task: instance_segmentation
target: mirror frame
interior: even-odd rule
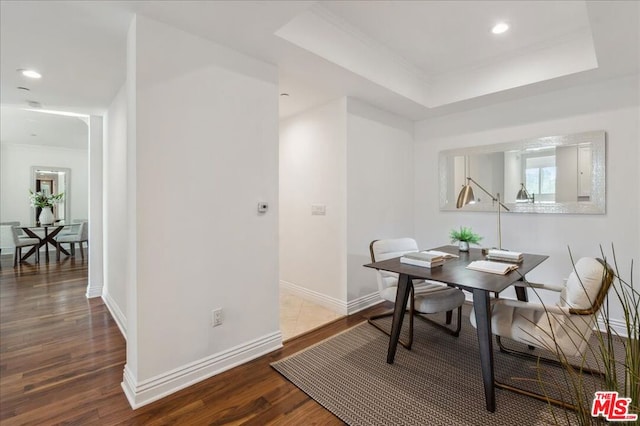
[[[599,130],[573,134],[526,139],[503,143],[446,150],[439,152],[439,198],[441,211],[495,211],[496,207],[490,203],[484,203],[470,204],[460,209],[456,209],[456,190],[452,200],[448,200],[448,187],[451,180],[452,172],[448,166],[448,159],[455,156],[465,156],[553,146],[567,146],[588,143],[592,143],[591,182],[592,193],[589,201],[542,203],[504,203],[511,210],[505,213],[545,213],[568,214],[606,214],[606,134],[604,130]]]
[[[65,187],[70,188],[71,178],[71,169],[63,167],[43,166],[31,166],[31,190],[35,192],[36,190],[36,174],[38,170],[46,170],[65,173]],[[64,196],[65,206],[64,210],[65,214],[65,221],[70,221],[70,194],[69,189],[67,189]],[[36,223],[37,219],[35,216],[35,207],[32,207],[33,216],[33,222]]]

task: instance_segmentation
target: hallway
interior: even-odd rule
[[[325,326],[288,341],[281,349],[196,384],[134,411],[130,407],[121,388],[126,352],[125,341],[101,298],[86,299],[87,264],[79,259],[67,258],[63,261],[38,264],[24,263],[14,270],[11,256],[2,256],[0,274],[0,422],[3,426],[16,425],[47,425],[65,423],[88,425],[229,424],[298,424],[312,421],[319,424],[338,425],[344,424],[270,367],[271,362],[290,355],[364,321],[366,317],[385,309],[382,305],[336,320]]]

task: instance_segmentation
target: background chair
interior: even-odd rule
[[[13,242],[14,250],[14,267],[16,267],[21,260],[22,254],[22,248],[25,247],[35,246],[36,249],[35,252],[36,263],[39,263],[39,254],[40,240],[37,238],[31,238],[21,237],[20,233],[22,231],[18,226],[4,225],[0,225],[0,229],[1,228],[5,229],[7,227],[11,229],[11,234]]]
[[[614,277],[612,269],[603,260],[585,257],[580,259],[564,285],[554,285],[531,283],[523,284],[535,288],[544,289],[559,293],[559,301],[554,305],[545,305],[538,303],[506,299],[496,299],[492,306],[492,332],[496,335],[501,351],[522,357],[535,359],[562,366],[568,363],[568,358],[585,356],[596,320],[596,316],[605,299]],[[500,336],[528,345],[530,349],[534,347],[544,349],[558,355],[560,361],[537,356],[533,354],[506,348],[501,340]],[[544,401],[550,401],[547,397],[496,382],[496,386],[540,399]],[[577,366],[577,370],[589,373],[601,374],[600,372]],[[473,310],[470,317],[472,325],[476,326],[475,315]],[[563,401],[551,400],[557,405],[568,406]]]
[[[7,222],[0,222],[0,226],[5,226],[0,233],[0,256],[2,248],[14,248],[13,237],[13,232],[10,227],[18,227],[17,231],[19,238],[29,238],[20,227],[20,221],[9,221]]]
[[[413,280],[413,287],[408,304],[409,314],[409,342],[400,342],[407,350],[411,348],[413,337],[413,319],[414,315],[437,326],[452,335],[458,336],[461,326],[461,307],[465,299],[463,292],[456,288],[449,287],[442,283],[422,280]],[[394,239],[376,240],[370,244],[370,253],[372,262],[380,261],[401,256],[406,253],[419,251],[416,241],[410,238],[398,238]],[[395,303],[398,281],[398,274],[378,270],[376,272],[380,297],[384,300]],[[458,307],[457,318],[457,328],[453,330],[439,323],[433,321],[420,315],[446,312],[446,324],[450,324],[452,319],[452,311]],[[373,321],[380,318],[394,315],[392,311],[373,316],[368,319],[369,323],[388,335],[391,333]]]
[[[9,224],[16,227],[18,228],[16,230],[19,238],[34,238],[32,237],[31,237],[22,229],[20,221],[13,221],[9,222],[4,222],[0,223],[0,225],[3,224]]]
[[[86,242],[88,247],[88,222],[84,222],[80,223],[78,227],[73,230],[76,232],[71,232],[66,234],[57,236],[56,239],[56,259],[60,261],[61,244],[66,243],[70,243],[70,248],[71,256],[75,256],[75,243],[79,244],[82,259],[84,259],[83,243]]]
[[[13,235],[12,226],[19,226],[21,222],[0,222],[0,256],[2,253],[2,249],[12,249],[15,247],[13,241]]]
[[[70,225],[66,225],[62,231],[58,233],[58,236],[62,236],[74,234],[77,234],[81,225],[81,223],[85,222],[89,222],[88,221],[87,219],[73,219]]]

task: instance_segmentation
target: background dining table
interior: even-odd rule
[[[45,246],[45,256],[46,262],[49,262],[49,251],[48,244],[52,245],[55,249],[56,245],[55,237],[63,230],[65,226],[72,226],[69,224],[59,222],[52,224],[44,225],[40,224],[36,224],[28,226],[19,226],[30,238],[36,238],[40,241],[39,245],[31,248],[27,253],[23,255],[21,260],[24,260],[33,254],[35,250],[39,250],[43,246]],[[64,254],[69,255],[68,251],[61,247],[60,249]],[[39,229],[43,231],[43,234],[38,233]]]

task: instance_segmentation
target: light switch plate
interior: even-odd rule
[[[314,215],[326,215],[326,205],[322,204],[313,204],[311,207],[311,214]]]

